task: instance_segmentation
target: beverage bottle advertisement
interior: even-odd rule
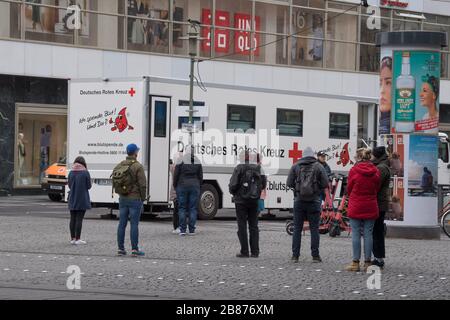
[[[437,134],[439,121],[439,93],[440,71],[440,52],[426,51],[404,50],[394,51],[392,86],[393,91],[392,98],[392,132],[403,133],[420,133]]]

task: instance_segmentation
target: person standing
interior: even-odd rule
[[[198,158],[194,154],[194,150],[192,146],[186,146],[183,157],[177,163],[175,167],[173,179],[173,185],[176,191],[178,203],[178,207],[180,235],[185,237],[187,229],[186,217],[189,216],[189,235],[193,236],[195,233],[197,217],[198,205],[200,193],[200,187],[203,182],[203,171],[202,166]]]
[[[380,185],[380,173],[376,166],[370,161],[371,157],[371,149],[361,148],[357,150],[356,163],[349,172],[347,190],[349,198],[348,207],[348,216],[350,219],[350,223],[352,230],[352,238],[353,260],[351,264],[346,267],[346,271],[352,271],[356,272],[360,271],[361,243],[361,230],[362,230],[364,241],[364,271],[371,265],[371,260],[373,245],[373,229],[375,221],[379,215],[379,211],[377,201],[377,196]]]
[[[171,183],[169,199],[173,204],[173,213],[172,217],[173,229],[172,233],[175,234],[179,234],[180,230],[179,229],[179,216],[178,211],[179,206],[175,188],[174,189],[173,183]],[[171,158],[169,161],[169,166],[170,174],[172,178],[172,182],[173,181],[175,168],[175,164],[173,160]]]
[[[381,146],[373,149],[373,155],[372,162],[378,169],[380,173],[380,188],[377,197],[377,201],[379,213],[379,217],[375,221],[373,232],[373,250],[374,260],[370,263],[381,268],[384,268],[385,248],[384,222],[386,213],[389,209],[389,190],[391,171],[390,173],[389,162],[385,147]]]
[[[88,173],[86,162],[84,158],[80,156],[75,159],[68,177],[69,192],[68,199],[68,205],[70,212],[70,223],[69,225],[71,237],[71,244],[76,245],[82,245],[87,242],[81,239],[82,224],[86,210],[91,209],[91,205],[89,191],[92,187],[90,174]]]
[[[118,255],[127,255],[124,244],[126,227],[129,219],[130,221],[130,237],[132,249],[132,256],[143,256],[146,254],[139,249],[139,231],[138,227],[143,208],[143,203],[147,197],[147,182],[143,166],[137,160],[139,149],[136,144],[129,144],[126,149],[127,155],[126,159],[118,164],[113,171],[113,186],[115,190],[119,195],[119,204],[120,216],[117,234],[118,248]]]
[[[330,166],[327,164],[326,159],[327,156],[325,152],[321,151],[320,150],[317,154],[317,158],[320,163],[324,168],[326,173],[329,178],[332,176],[332,172]]]
[[[238,164],[235,168],[229,183],[229,191],[233,196],[233,200],[235,204],[236,210],[238,229],[237,233],[241,248],[240,252],[236,256],[239,258],[249,257],[251,251],[251,257],[257,258],[260,254],[259,241],[258,214],[258,204],[261,195],[261,191],[266,188],[266,180],[265,176],[261,174],[261,166],[255,161],[250,162],[250,154],[247,150],[243,155],[242,163]],[[248,238],[247,230],[247,222],[250,235]],[[250,253],[249,250],[249,241],[250,243]]]
[[[267,196],[267,191],[266,187],[263,187],[261,192],[260,197],[258,201],[258,205],[257,212],[258,216],[265,208],[265,200]],[[259,152],[257,155],[257,160],[256,160],[258,165],[261,169],[261,174],[262,172],[263,174],[261,165],[262,163],[262,156]],[[262,176],[266,177],[265,175]],[[267,185],[267,182],[266,183]]]
[[[306,147],[303,153],[303,157],[291,167],[286,183],[288,187],[294,190],[294,230],[292,246],[292,256],[291,260],[295,263],[299,262],[301,242],[301,234],[305,220],[309,221],[311,236],[311,251],[313,262],[322,262],[319,252],[320,237],[319,232],[319,224],[321,208],[321,195],[323,191],[328,185],[328,178],[324,168],[314,156],[314,152],[310,147]]]

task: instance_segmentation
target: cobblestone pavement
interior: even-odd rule
[[[17,214],[0,199],[0,299],[232,299],[450,299],[450,239],[442,237],[442,241],[430,241],[387,239],[387,265],[381,276],[381,290],[368,290],[366,283],[369,275],[364,273],[350,273],[342,270],[351,258],[351,239],[345,235],[335,238],[325,235],[321,236],[321,255],[324,263],[312,263],[309,252],[309,232],[303,239],[300,263],[294,264],[290,262],[291,237],[285,233],[285,221],[260,221],[260,240],[261,254],[259,258],[240,259],[235,257],[238,250],[235,221],[198,221],[198,235],[191,237],[181,237],[171,233],[171,222],[166,220],[145,221],[140,223],[140,243],[147,256],[140,258],[116,257],[116,235],[117,221],[96,219],[92,216],[84,222],[83,236],[89,244],[83,246],[72,246],[68,240],[68,213],[64,214],[63,205],[54,205],[46,208],[47,215],[23,214],[19,205]],[[66,286],[68,275],[66,271],[69,265],[78,265],[81,270],[81,290],[69,290]]]

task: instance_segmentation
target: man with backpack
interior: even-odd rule
[[[144,252],[140,251],[138,244],[139,233],[138,226],[143,208],[143,202],[147,197],[147,182],[143,166],[137,160],[139,149],[136,144],[129,144],[126,149],[127,155],[126,159],[118,164],[114,169],[112,174],[113,188],[116,193],[119,194],[119,203],[120,215],[117,235],[118,245],[118,255],[127,255],[124,245],[125,233],[128,220],[129,218],[131,227],[130,232],[130,237],[132,248],[132,256],[144,256]]]
[[[266,188],[266,177],[262,174],[260,165],[256,164],[256,154],[251,164],[250,161],[250,154],[246,151],[244,155],[244,162],[236,166],[229,183],[229,191],[233,196],[233,200],[236,207],[238,230],[237,232],[241,248],[240,252],[236,256],[240,258],[249,257],[249,239],[250,245],[251,257],[257,258],[260,252],[259,249],[258,208],[258,203],[262,190]],[[248,238],[247,231],[247,221],[250,234],[250,238]]]
[[[301,241],[301,234],[305,220],[308,220],[311,234],[311,250],[313,262],[322,262],[321,258],[319,254],[319,243],[320,239],[319,232],[319,226],[321,207],[321,202],[320,198],[323,191],[328,185],[328,177],[324,168],[314,156],[313,150],[308,146],[303,152],[303,157],[296,163],[292,166],[287,179],[287,186],[294,190],[294,230],[292,246],[292,250],[293,254],[291,260],[297,264],[299,260]]]

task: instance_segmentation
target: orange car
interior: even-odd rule
[[[53,201],[60,201],[64,198],[65,190],[67,182],[66,173],[67,170],[66,166],[65,159],[60,159],[60,161],[49,166],[45,172],[45,176],[42,180],[41,185],[42,189],[48,193],[49,198]]]

